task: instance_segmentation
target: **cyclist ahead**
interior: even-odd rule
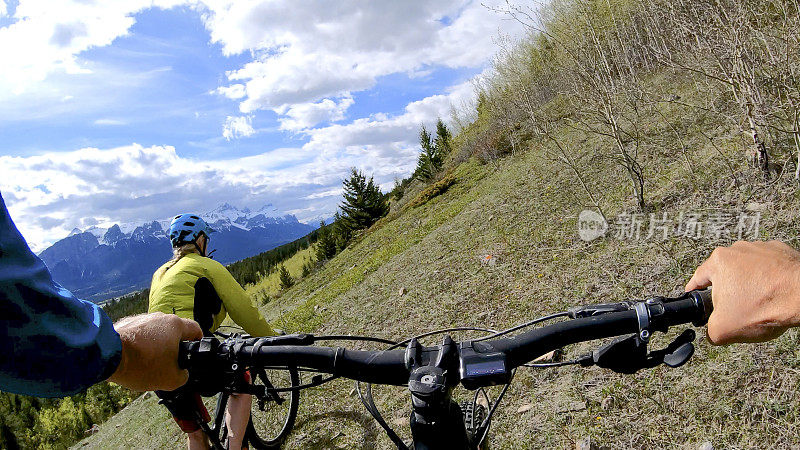
[[[162,312],[197,321],[207,337],[219,327],[227,314],[251,336],[274,336],[275,332],[253,305],[248,295],[223,265],[207,256],[209,236],[213,231],[198,215],[182,214],[175,217],[170,225],[168,233],[173,249],[174,257],[154,272],[149,299],[149,312]],[[183,431],[188,434],[188,449],[208,449],[208,440],[194,419],[195,411],[199,408],[206,421],[211,420],[200,399],[200,395],[187,386],[171,392],[156,391]],[[229,448],[238,450],[241,446],[251,407],[251,395],[235,394],[230,397],[225,418],[228,430]]]

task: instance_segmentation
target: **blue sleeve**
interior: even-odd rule
[[[78,299],[71,293],[54,282],[44,263],[32,253],[11,219],[0,194],[0,323],[0,391],[43,397],[57,397],[75,394],[107,378],[116,370],[121,358],[121,341],[113,326],[111,319],[96,305]]]

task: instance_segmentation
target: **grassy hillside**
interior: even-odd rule
[[[533,148],[521,154],[484,165],[473,159],[455,168],[456,182],[447,192],[421,206],[386,218],[361,240],[262,309],[272,322],[286,330],[367,334],[396,338],[451,325],[474,325],[500,328],[572,305],[678,292],[697,264],[714,245],[689,239],[629,243],[609,239],[586,243],[578,239],[576,217],[583,207],[580,193],[569,173],[543,158],[540,149]],[[709,440],[718,448],[750,447],[758,441],[768,447],[800,442],[800,396],[796,389],[800,359],[799,334],[789,333],[773,344],[713,348],[701,342],[694,360],[681,369],[660,369],[623,377],[597,369],[582,370],[571,368],[519,372],[492,430],[494,448],[563,447],[585,435],[613,448],[694,446]],[[724,164],[715,163],[715,149],[699,143],[693,157],[705,161],[702,177],[693,179],[681,163],[670,162],[669,155],[654,158],[649,165],[663,182],[654,196],[664,205],[662,211],[694,210],[721,205],[762,210],[762,238],[796,240],[796,198],[785,180],[762,186],[756,182],[745,191],[731,191]],[[288,448],[370,448],[374,440],[379,448],[392,447],[354,397],[349,382],[339,381],[314,390],[303,398],[300,420]],[[133,404],[84,443],[89,448],[117,448],[131,441],[155,449],[179,441],[177,430],[160,407],[150,400]],[[609,168],[597,167],[602,177],[591,180],[602,188],[611,213],[622,211],[630,203],[624,183]],[[404,417],[408,409],[406,393],[400,388],[376,388],[376,395],[390,421]],[[569,136],[576,143],[593,144],[583,136]],[[531,403],[537,406],[528,412],[518,413],[520,406]],[[486,255],[492,255],[493,264],[484,263]]]
[[[388,215],[328,263],[260,308],[273,325],[291,331],[365,334],[397,339],[442,327],[474,325],[499,329],[574,305],[679,293],[697,265],[717,246],[734,242],[737,233],[716,237],[669,234],[629,240],[612,228],[607,236],[587,243],[578,238],[578,216],[583,209],[601,211],[612,222],[637,216],[646,226],[653,217],[685,218],[697,212],[704,218],[728,214],[761,215],[757,239],[780,239],[797,247],[798,191],[789,139],[777,133],[768,136],[773,166],[751,167],[748,152],[754,142],[736,103],[738,96],[689,70],[679,70],[654,56],[627,67],[636,80],[612,71],[598,78],[613,77],[607,96],[581,97],[572,87],[590,89],[592,72],[577,81],[563,78],[574,54],[563,40],[536,38],[524,43],[498,63],[496,74],[481,91],[479,106],[456,139],[445,172],[456,180],[444,193],[431,197],[422,193],[426,186],[414,181]],[[608,448],[695,448],[708,441],[716,448],[783,448],[800,446],[800,333],[793,331],[768,344],[712,347],[700,337],[695,357],[680,369],[659,368],[626,377],[595,368],[521,369],[496,416],[491,432],[492,448],[566,448],[585,436]],[[391,444],[351,392],[352,383],[340,380],[304,393],[297,426],[287,448],[391,448]],[[123,448],[135,442],[139,448],[178,447],[181,438],[177,429],[151,398],[133,403],[77,448]],[[560,18],[549,30],[565,39],[577,28],[597,25],[579,15],[592,13],[603,34],[625,44],[608,58],[630,57],[632,43],[614,34],[610,24],[623,19],[601,9],[608,5],[634,15],[632,2],[559,1],[553,4],[593,6]],[[403,437],[407,437],[408,395],[402,388],[375,388],[376,402]],[[610,113],[620,124],[612,134],[603,132],[591,112]],[[665,346],[671,336],[656,336],[654,347]],[[671,3],[649,0],[642,3],[654,9]],[[631,174],[642,174],[642,185],[631,184]],[[576,355],[590,347],[567,348],[568,355]],[[269,279],[251,291],[272,289]],[[668,40],[658,43],[679,55]],[[581,40],[592,33],[574,33]]]
[[[279,277],[279,271],[277,270],[271,272],[257,283],[246,286],[246,292],[253,298],[262,303],[271,301],[277,296],[279,296],[281,291]],[[310,247],[304,250],[301,250],[286,260],[283,264],[291,275],[293,279],[298,280],[302,278],[303,266],[314,261],[314,247]]]

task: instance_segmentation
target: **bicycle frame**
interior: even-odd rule
[[[222,425],[224,420],[224,414],[230,394],[226,392],[221,392],[216,404],[213,419],[213,425],[210,426],[203,420],[199,411],[195,411],[196,419],[200,427],[211,442],[211,448],[215,450],[225,450],[220,438],[220,433],[222,429]]]

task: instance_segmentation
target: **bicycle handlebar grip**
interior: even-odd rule
[[[178,365],[180,369],[188,369],[190,365],[190,356],[193,349],[196,345],[196,342],[188,341],[181,341],[179,344],[178,361]]]
[[[701,317],[694,321],[692,325],[699,327],[706,324],[713,310],[712,293],[712,289],[705,289],[703,290],[698,290],[690,291],[689,294],[695,301],[698,307],[702,312]]]

